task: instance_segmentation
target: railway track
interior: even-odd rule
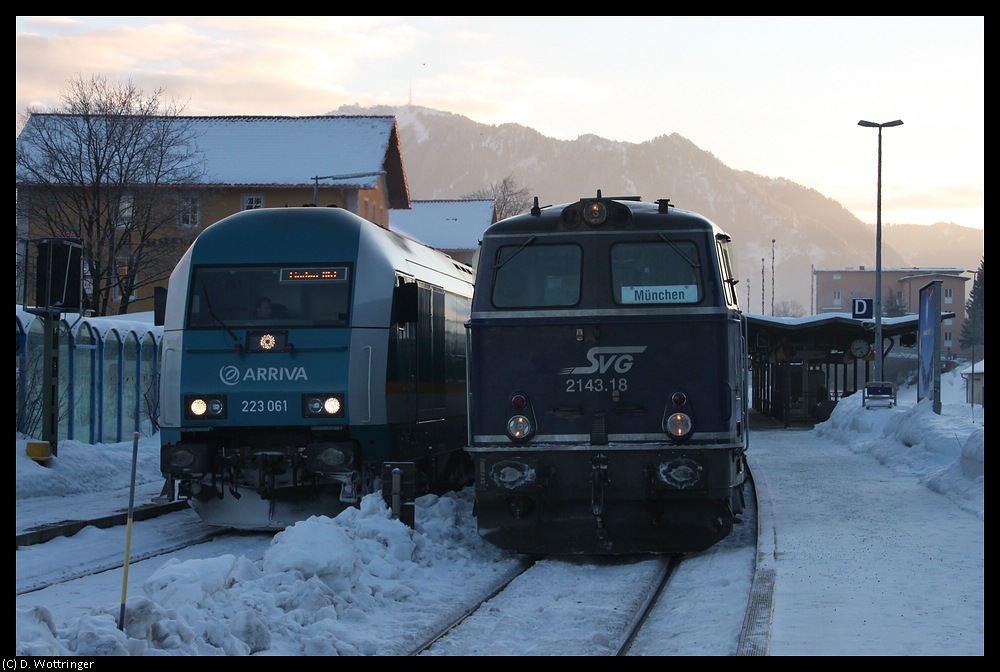
[[[501,584],[483,585],[482,597],[469,593],[459,616],[445,616],[436,634],[402,618],[398,627],[380,627],[379,638],[394,655],[576,655],[604,656],[687,655],[693,650],[704,651],[704,642],[711,638],[716,655],[767,655],[774,576],[774,570],[753,560],[772,553],[757,546],[756,489],[749,490],[747,520],[727,539],[709,551],[684,557],[682,562],[669,556],[567,556],[532,559],[522,557],[521,567],[511,566]],[[112,570],[121,568],[125,529],[90,529],[82,532],[84,543],[77,549],[72,538],[54,539],[53,543],[19,548],[16,593],[20,596],[47,588],[45,600],[71,599],[76,579],[116,584]],[[215,527],[207,531],[193,511],[182,509],[137,525],[131,558],[134,580],[142,575],[138,563],[220,536]],[[95,536],[106,537],[106,555],[87,557]],[[54,558],[62,560],[58,575],[46,574],[43,566]],[[695,630],[689,623],[713,623],[711,630]],[[257,558],[257,545],[248,550],[247,557]],[[437,619],[423,620],[427,627]]]
[[[59,574],[58,578],[43,578],[37,577],[26,582],[19,581],[16,585],[16,596],[24,595],[58,585],[110,571],[124,568],[124,558],[120,557],[116,560],[108,560],[98,561],[81,567],[75,571],[69,571]],[[130,554],[129,563],[135,563],[166,555],[192,546],[210,541],[227,533],[225,530],[206,530],[202,534],[177,540],[171,543],[158,547],[154,550]]]
[[[69,519],[54,523],[42,525],[16,534],[16,549],[47,542],[60,537],[67,537],[75,534],[86,527],[92,527],[103,529],[126,525],[128,520],[128,511],[119,511],[108,515],[85,519]],[[176,500],[168,503],[153,503],[134,507],[132,517],[135,522],[147,520],[167,514],[189,508],[187,500]]]
[[[458,618],[412,651],[410,655],[511,655],[523,650],[526,642],[531,642],[534,652],[542,645],[549,655],[601,655],[624,656],[667,586],[670,577],[681,561],[681,556],[634,556],[608,558],[582,556],[567,558],[545,558],[526,564],[523,570]],[[600,615],[601,630],[595,632],[588,629],[573,630],[574,614]],[[529,596],[552,593],[555,597],[542,614],[534,613]]]
[[[600,656],[688,655],[689,646],[702,647],[709,639],[719,655],[754,656],[767,655],[773,598],[774,571],[764,559],[772,553],[767,542],[759,549],[757,494],[753,481],[748,484],[748,506],[744,521],[729,538],[705,552],[683,556],[669,556],[544,558],[529,564],[471,608],[413,650],[410,655],[581,655]],[[710,631],[699,631],[688,625],[690,621],[715,623]],[[540,606],[534,595],[555,595],[551,604]],[[697,617],[701,612],[711,613],[710,617]]]

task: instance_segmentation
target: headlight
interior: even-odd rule
[[[590,202],[584,209],[584,218],[587,224],[593,226],[597,226],[604,223],[607,218],[607,208],[602,202]]]
[[[522,441],[526,440],[532,436],[534,432],[534,427],[530,419],[524,415],[515,415],[508,420],[507,427],[507,432],[511,439],[518,441]]]
[[[269,331],[248,331],[246,337],[247,351],[251,353],[280,353],[292,350],[288,340],[288,334],[287,330],[271,330]]]
[[[190,419],[225,419],[227,416],[227,400],[225,395],[187,395],[184,404],[186,417]]]
[[[693,423],[691,419],[687,414],[679,412],[672,412],[665,417],[663,425],[663,430],[675,438],[683,438],[687,436],[691,433]]]
[[[303,417],[313,417],[340,418],[344,417],[344,395],[341,393],[315,393],[302,395],[302,411]]]

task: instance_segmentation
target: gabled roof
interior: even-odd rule
[[[384,173],[390,208],[406,208],[409,204],[409,193],[401,156],[398,128],[394,116],[345,115],[300,117],[248,116],[176,117],[177,122],[189,123],[199,152],[204,160],[204,176],[199,185],[314,186],[318,180],[319,185],[339,185],[366,189],[375,187],[379,176]],[[74,115],[32,114],[16,141],[31,139],[37,128],[51,118],[65,119]]]
[[[963,377],[974,375],[983,375],[985,371],[985,359],[982,359],[967,366],[958,373]]]
[[[411,201],[409,210],[395,209],[389,211],[389,228],[433,248],[444,250],[473,250],[477,248],[483,232],[495,221],[495,205],[492,199],[459,199],[457,200],[419,200]]]

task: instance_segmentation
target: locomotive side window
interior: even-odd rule
[[[578,245],[572,244],[536,245],[512,245],[499,248],[496,259],[492,297],[493,305],[500,308],[521,308],[566,307],[575,305],[580,301],[582,270],[582,250]]]
[[[735,285],[738,283],[734,270],[729,248],[729,238],[718,237],[717,242],[721,270],[723,275],[723,283],[727,304],[734,308],[739,308],[738,298]]]
[[[188,308],[188,327],[193,328],[232,328],[278,326],[347,326],[350,309],[350,267],[345,266],[278,267],[199,266],[194,269]],[[259,310],[261,305],[270,306],[270,311]]]
[[[620,243],[611,247],[612,284],[615,302],[625,305],[646,304],[697,304],[702,298],[702,290],[699,268],[699,255],[697,246],[691,241]]]

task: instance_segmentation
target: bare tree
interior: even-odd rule
[[[491,199],[495,202],[497,220],[504,219],[528,211],[532,205],[529,189],[520,187],[511,173],[497,183],[493,183],[489,187],[467,194],[463,198]]]
[[[780,301],[775,307],[773,315],[776,317],[801,317],[805,315],[805,311],[801,304],[794,300],[789,301]]]
[[[45,418],[44,396],[49,389],[44,370],[46,354],[42,346],[44,336],[40,334],[33,336],[25,334],[27,340],[23,365],[21,355],[16,356],[15,376],[16,414],[16,431],[24,436],[36,438],[46,438],[43,433]],[[67,395],[59,395],[59,406],[56,416],[59,423],[65,422],[73,412]],[[59,322],[57,340],[67,341],[68,335],[65,323]],[[74,405],[79,402],[79,397]]]
[[[202,181],[203,163],[192,125],[181,114],[185,106],[162,101],[162,88],[147,94],[131,82],[110,83],[97,74],[86,81],[78,75],[63,94],[57,110],[45,112],[28,108],[16,144],[16,210],[21,236],[28,230],[33,237],[69,237],[82,239],[85,284],[90,306],[98,315],[125,314],[139,287],[162,284],[195,232],[179,226],[182,189]]]

